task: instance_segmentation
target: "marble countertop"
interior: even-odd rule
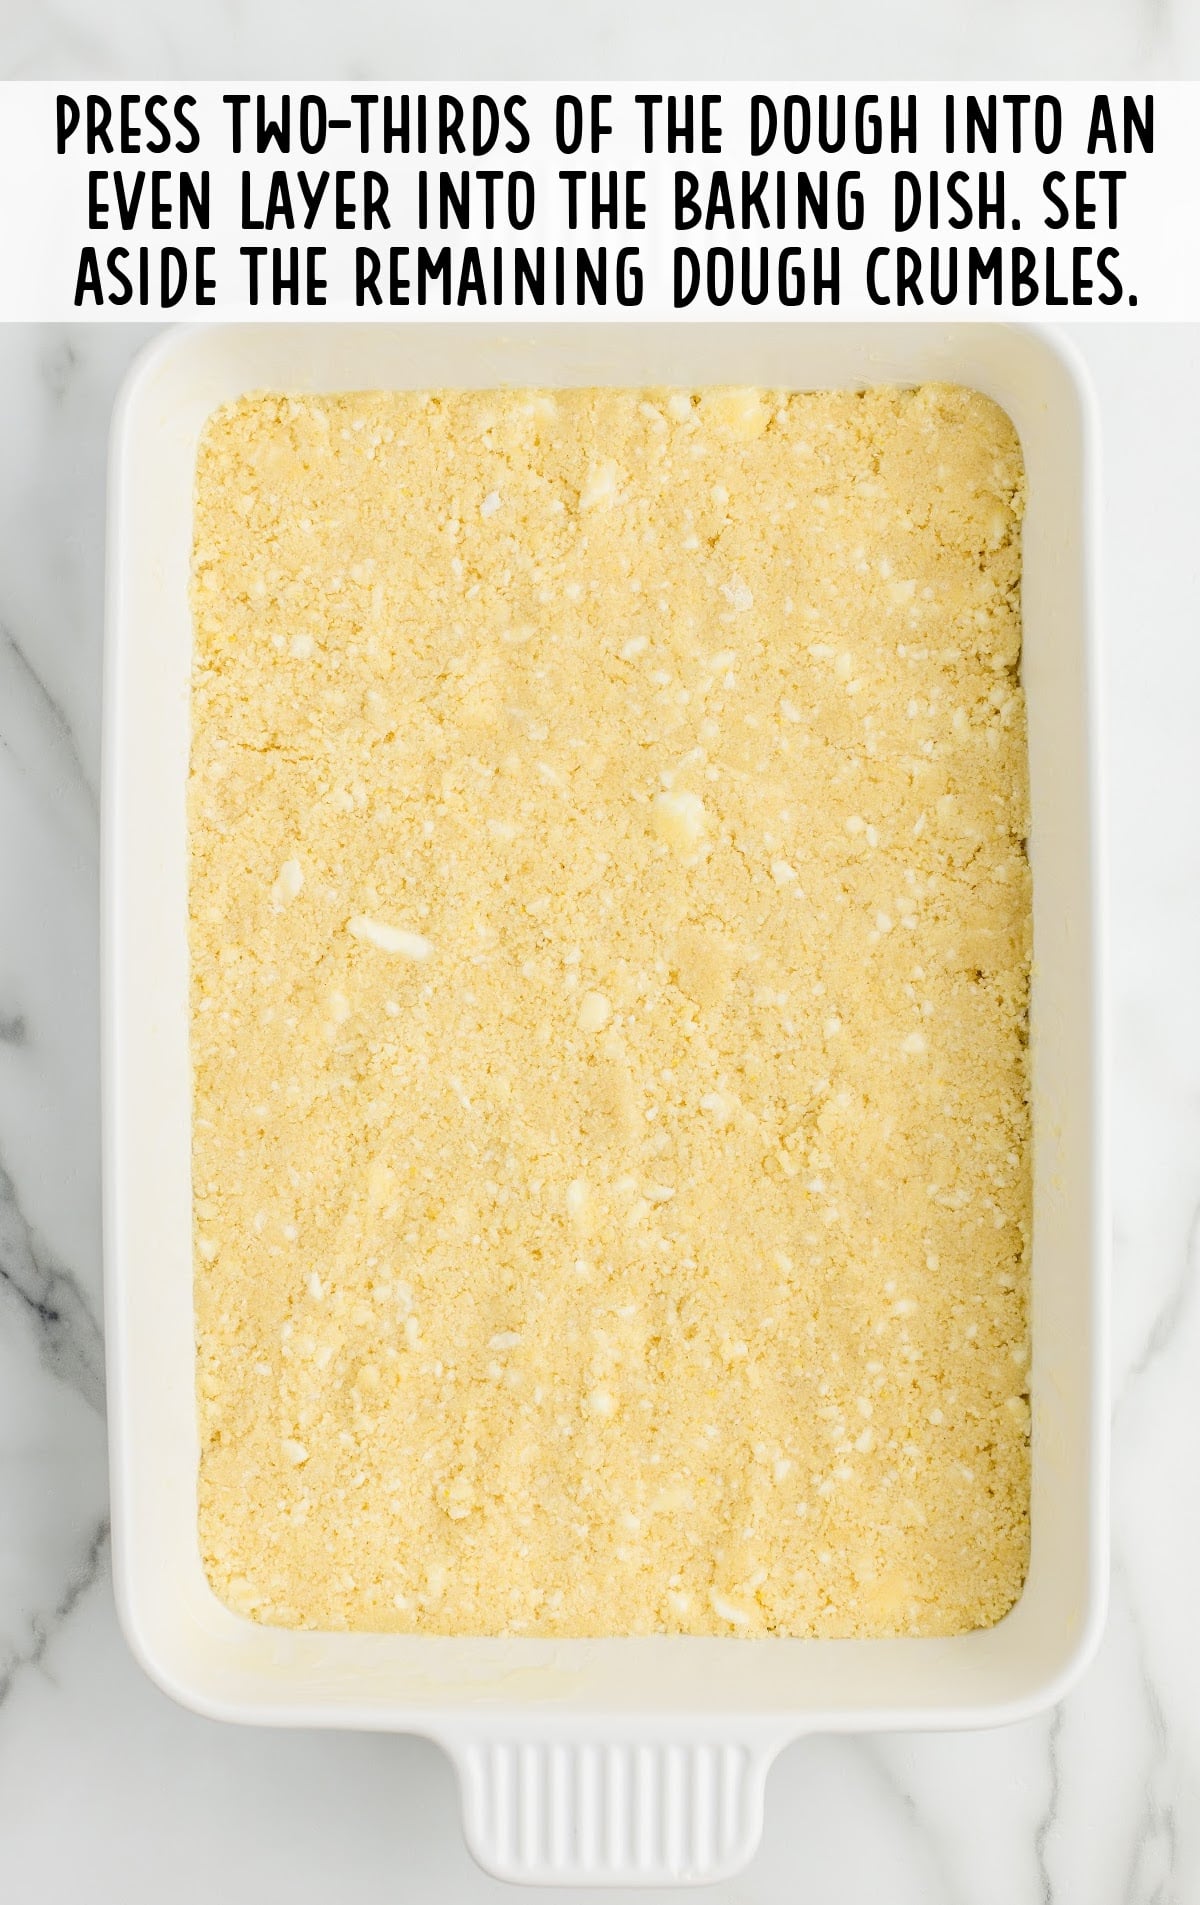
[[[455,1905],[513,1896],[475,1870],[463,1847],[451,1769],[433,1746],[401,1738],[221,1728],[178,1709],[140,1674],[116,1630],[108,1572],[100,1300],[97,1074],[97,801],[105,437],[114,388],[145,333],[134,328],[0,329],[0,1016],[0,1897],[56,1905],[79,1898],[231,1905],[437,1899]],[[1105,458],[1104,545],[1113,964],[1115,1280],[1113,1374],[1115,1437],[1113,1608],[1099,1659],[1057,1713],[991,1734],[807,1739],[782,1756],[769,1782],[764,1848],[748,1874],[707,1894],[721,1905],[813,1898],[825,1905],[1189,1905],[1200,1900],[1200,1655],[1192,1623],[1200,1549],[1200,1359],[1200,766],[1199,483],[1200,329],[1098,326],[1076,332],[1100,393]],[[40,7],[26,13],[3,54],[6,72],[220,69],[194,14],[172,42],[141,7],[124,3],[99,55],[80,8],[51,26]],[[1095,68],[1160,71],[1168,38],[1186,48],[1188,25],[1158,0],[1139,10],[1100,0],[1093,11]],[[925,72],[976,70],[987,51],[955,34],[949,0],[927,7]],[[1035,77],[1082,11],[1070,0],[1043,9],[1049,38],[1020,71]],[[636,62],[611,40],[591,67],[667,68],[675,41],[661,35]],[[242,71],[270,70],[277,46],[251,37]],[[380,41],[363,67],[404,69]],[[413,47],[409,70],[440,62]],[[320,32],[302,65],[322,66]],[[587,65],[579,40],[562,71]],[[756,66],[753,37],[738,64]]]
[[[0,78],[308,79],[371,78],[534,80],[664,78],[673,80],[794,73],[797,79],[1040,81],[1070,78],[1109,80],[1193,77],[1200,52],[1200,11],[1195,0],[964,0],[857,0],[849,7],[818,0],[646,0],[624,9],[606,0],[520,0],[506,8],[484,0],[442,0],[438,7],[380,4],[380,0],[254,0],[213,0],[206,6],[164,6],[152,0],[27,0],[0,13]]]
[[[17,1905],[75,1900],[263,1901],[497,1900],[510,1895],[474,1869],[463,1847],[451,1769],[433,1746],[402,1738],[241,1730],[209,1723],[177,1708],[140,1674],[117,1632],[108,1573],[97,1166],[96,851],[105,433],[116,383],[145,334],[133,328],[0,329],[0,388],[7,427],[0,445],[0,1571],[0,1894]],[[1192,1617],[1200,1552],[1200,1384],[1200,754],[1195,741],[1200,675],[1196,444],[1200,439],[1200,328],[1102,326],[1075,332],[1097,385],[1103,422],[1105,615],[1111,710],[1106,752],[1111,808],[1116,1260],[1113,1377],[1115,1443],[1113,1608],[1099,1659],[1059,1711],[1024,1725],[976,1735],[811,1738],[784,1753],[769,1782],[764,1849],[746,1877],[714,1889],[713,1900],[906,1905],[1163,1905],[1200,1900],[1200,1657]]]

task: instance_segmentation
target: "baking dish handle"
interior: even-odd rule
[[[761,1836],[765,1777],[780,1742],[748,1744],[726,1739],[634,1736],[622,1739],[612,1727],[590,1735],[514,1737],[510,1731],[442,1739],[459,1772],[466,1840],[475,1859],[489,1874],[511,1883],[604,1886],[704,1883],[738,1873],[753,1856]]]

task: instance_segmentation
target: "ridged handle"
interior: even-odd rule
[[[763,1787],[771,1753],[723,1741],[687,1742],[521,1740],[499,1738],[447,1744],[460,1771],[466,1840],[476,1860],[494,1876],[514,1883],[604,1886],[700,1883],[740,1871],[753,1855],[761,1835]]]

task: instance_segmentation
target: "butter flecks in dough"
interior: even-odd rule
[[[273,1624],[465,1633],[949,1634],[998,1619],[1020,1591],[1029,1540],[1026,1294],[1030,1196],[1025,1036],[1029,911],[1024,716],[1018,679],[1021,456],[1008,419],[978,394],[933,386],[819,394],[579,390],[249,398],[217,413],[203,434],[197,478],[190,904],[201,1543],[210,1580],[233,1608]]]

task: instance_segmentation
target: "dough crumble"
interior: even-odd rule
[[[1020,1593],[1028,1553],[1029,893],[1024,703],[1018,680],[1022,458],[1009,419],[978,393],[935,385],[821,393],[596,389],[252,396],[217,412],[200,442],[196,491],[190,908],[201,1549],[214,1590],[238,1612],[278,1625],[470,1634],[939,1635],[997,1621]]]

